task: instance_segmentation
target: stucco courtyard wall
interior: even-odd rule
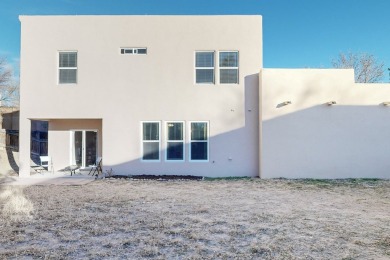
[[[266,178],[284,177],[289,178],[390,178],[390,107],[384,106],[383,102],[390,101],[390,84],[355,84],[353,70],[315,69],[262,69],[261,74],[261,80],[262,94],[260,103],[263,120],[262,124],[261,177]],[[326,105],[331,101],[336,101],[335,105]],[[290,101],[292,104],[284,105],[284,101]]]

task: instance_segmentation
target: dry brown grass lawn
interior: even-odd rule
[[[91,259],[109,258],[124,259],[154,258],[159,259],[343,259],[390,259],[390,181],[313,181],[265,180],[251,179],[207,181],[143,181],[106,179],[82,186],[31,186],[24,189],[25,196],[32,202],[33,210],[29,218],[8,220],[9,214],[4,212],[0,224],[0,258]]]

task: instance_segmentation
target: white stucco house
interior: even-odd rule
[[[259,103],[258,98],[258,73],[262,65],[262,25],[261,16],[21,16],[21,62],[20,175],[30,175],[30,157],[29,136],[31,120],[45,120],[49,121],[48,154],[52,157],[55,171],[76,164],[87,166],[93,162],[97,156],[102,156],[105,169],[112,169],[117,174],[178,174],[208,176],[258,176]]]
[[[54,170],[58,171],[70,165],[88,166],[102,156],[104,169],[112,169],[115,174],[158,174],[220,177],[227,176],[246,176],[303,178],[307,177],[320,178],[371,177],[389,178],[390,157],[390,109],[383,102],[390,101],[390,84],[367,85],[355,84],[352,70],[324,70],[262,69],[262,18],[258,15],[194,16],[130,16],[21,16],[20,133],[20,176],[28,176],[30,172],[30,136],[32,119],[48,121],[48,154],[52,157]]]

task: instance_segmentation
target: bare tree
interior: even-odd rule
[[[355,82],[360,83],[372,83],[379,82],[382,80],[384,73],[384,63],[377,61],[375,57],[371,54],[363,53],[352,53],[350,52],[346,54],[341,52],[338,57],[332,60],[332,64],[334,68],[353,68],[355,73]]]
[[[5,57],[0,57],[0,103],[3,105],[18,106],[19,102],[19,87],[18,83],[14,80],[13,75],[13,71],[11,67],[7,61]]]

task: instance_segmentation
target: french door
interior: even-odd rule
[[[71,146],[72,156],[72,160],[71,164],[76,165],[82,168],[95,164],[97,156],[97,142],[98,138],[97,131],[91,130],[76,130],[71,132],[72,136]]]

